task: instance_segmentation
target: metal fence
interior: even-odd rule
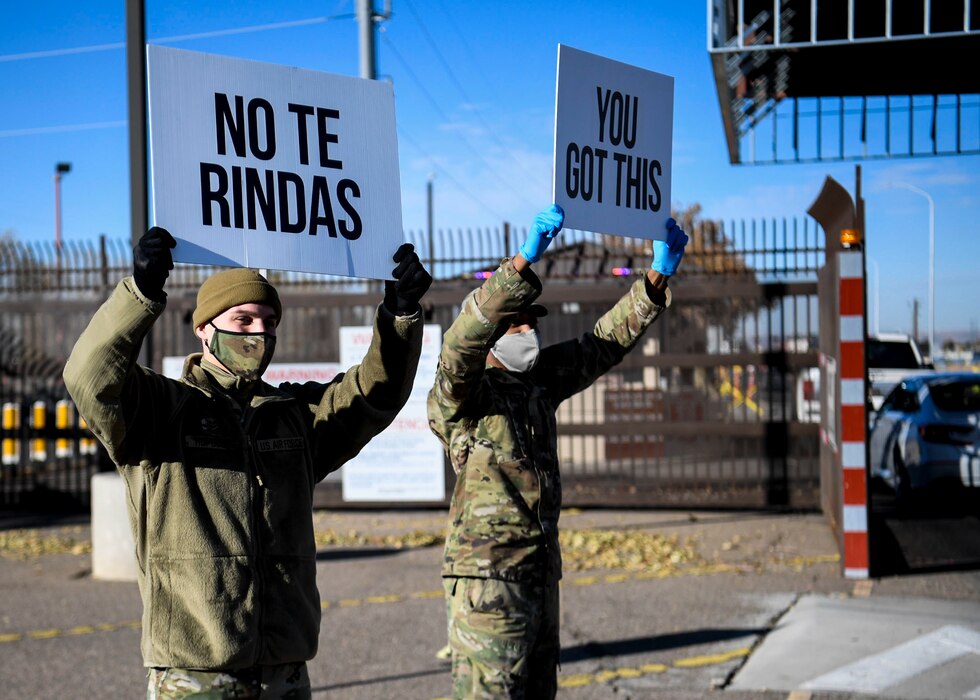
[[[823,234],[811,220],[746,221],[728,225],[695,221],[695,211],[681,220],[692,236],[682,269],[672,282],[673,304],[624,362],[559,409],[559,437],[566,505],[672,505],[696,507],[817,507],[819,503],[818,426],[797,415],[797,377],[801,369],[816,366],[818,329],[817,273],[825,261]],[[86,508],[90,474],[111,467],[73,411],[60,372],[74,342],[112,286],[132,269],[130,243],[104,240],[67,244],[59,251],[49,246],[0,241],[0,401],[3,405],[3,465],[0,471],[0,508]],[[540,328],[544,344],[588,333],[596,321],[650,265],[650,242],[566,230],[535,268],[545,285],[542,300],[552,311]],[[339,327],[369,324],[381,296],[381,282],[271,271],[270,278],[280,290],[285,312],[275,360],[283,362],[339,361]],[[526,233],[507,227],[406,233],[437,280],[424,300],[428,321],[448,328],[464,295],[488,275]],[[212,269],[178,264],[168,283],[168,307],[145,342],[143,362],[160,371],[163,358],[200,350],[190,322],[197,288]],[[323,503],[340,504],[339,484],[321,485]]]

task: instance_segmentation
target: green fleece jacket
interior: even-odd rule
[[[75,345],[64,371],[65,383],[81,414],[104,445],[126,483],[143,601],[142,651],[145,666],[222,670],[307,661],[316,654],[321,612],[316,580],[312,503],[314,484],[356,455],[371,438],[389,425],[409,397],[421,350],[422,317],[396,317],[382,307],[377,312],[372,343],[362,363],[328,383],[284,384],[276,388],[261,381],[248,401],[240,405],[201,367],[199,354],[188,357],[181,381],[166,378],[136,364],[141,342],[165,306],[141,296],[131,278],[125,278],[98,311]]]

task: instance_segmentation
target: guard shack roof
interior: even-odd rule
[[[975,67],[980,57],[980,0],[708,0],[708,45],[732,164],[824,161],[980,153],[980,72]]]

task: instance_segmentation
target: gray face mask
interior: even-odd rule
[[[525,331],[525,332],[506,334],[499,339],[492,349],[494,355],[508,370],[516,372],[526,372],[531,370],[538,362],[540,351],[540,339],[536,330]]]

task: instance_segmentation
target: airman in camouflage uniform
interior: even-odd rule
[[[203,352],[188,355],[179,381],[136,365],[141,343],[167,304],[163,286],[173,265],[171,251],[176,242],[166,230],[153,227],[134,248],[134,275],[121,281],[79,338],[64,369],[65,383],[78,408],[115,463],[126,485],[143,609],[141,650],[148,673],[147,697],[152,699],[203,698],[309,699],[312,695],[306,662],[316,655],[322,614],[318,590],[312,513],[314,485],[352,457],[393,420],[409,398],[421,349],[423,321],[419,300],[432,281],[408,243],[395,252],[393,277],[376,312],[372,342],[362,362],[328,383],[269,385],[260,379],[273,354],[282,309],[277,290],[257,271],[240,268],[217,272],[201,285],[192,321]]]
[[[555,412],[562,401],[585,388],[622,359],[671,301],[665,282],[679,261],[688,237],[669,219],[668,242],[655,242],[664,264],[633,284],[617,304],[599,319],[592,333],[536,351],[536,323],[546,310],[534,301],[541,292],[541,282],[530,268],[562,226],[563,212],[557,205],[539,214],[518,256],[504,262],[482,286],[464,298],[459,316],[445,334],[435,384],[428,397],[429,424],[446,449],[457,476],[442,569],[449,616],[455,698],[552,698],[556,695],[559,652],[558,584],[562,574],[558,527],[561,493]]]

